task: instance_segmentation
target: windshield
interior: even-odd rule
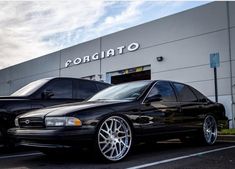
[[[12,94],[10,95],[13,96],[27,96],[33,93],[41,87],[51,79],[46,78],[48,79],[43,79],[32,82],[25,86],[21,88]]]
[[[143,93],[146,88],[151,82],[149,81],[137,81],[139,82],[134,82],[117,85],[113,86],[101,91],[88,100],[89,101],[106,100],[135,100]]]

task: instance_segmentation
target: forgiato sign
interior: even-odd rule
[[[117,55],[117,54],[119,55],[123,54],[125,48],[130,52],[132,52],[138,50],[140,46],[139,43],[135,43],[135,42],[127,46],[120,46],[115,49],[110,49],[106,51],[101,51],[99,54],[98,52],[93,54],[94,55],[89,55],[79,58],[81,57],[78,57],[72,60],[70,59],[65,62],[65,66],[66,68],[72,65],[78,65],[80,64],[89,62],[94,61],[101,59],[102,59]]]

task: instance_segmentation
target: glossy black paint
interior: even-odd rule
[[[0,130],[2,135],[0,138],[0,142],[4,142],[8,141],[7,136],[7,130],[12,127],[14,127],[14,121],[15,117],[19,115],[27,112],[33,110],[55,105],[82,101],[88,97],[90,97],[99,91],[102,90],[101,88],[97,87],[97,84],[100,84],[106,87],[107,87],[111,86],[109,84],[100,82],[81,79],[73,78],[65,78],[59,77],[61,78],[48,78],[48,81],[42,86],[31,94],[26,96],[8,96],[0,97]],[[73,97],[69,98],[45,98],[42,94],[49,85],[56,83],[60,83],[63,79],[64,80],[71,82],[73,86]],[[81,81],[85,81],[94,84],[97,88],[97,91],[95,91],[89,95],[85,98],[81,98],[75,97],[75,93],[76,87]]]
[[[179,101],[180,96],[176,91],[173,85],[174,82],[162,81],[149,81],[149,84],[143,93],[137,100],[129,101],[125,100],[125,101],[120,100],[114,101],[100,101],[76,103],[69,104],[33,111],[20,116],[19,119],[28,118],[28,119],[38,117],[43,119],[46,117],[70,116],[79,118],[82,122],[82,127],[49,127],[33,128],[29,127],[23,128],[13,128],[9,130],[9,133],[15,137],[23,141],[22,144],[25,145],[39,147],[43,146],[46,147],[75,146],[80,141],[85,140],[85,142],[90,143],[94,141],[98,126],[104,119],[112,115],[116,115],[121,116],[128,121],[132,129],[134,140],[150,138],[164,139],[167,138],[176,138],[182,136],[182,135],[195,134],[202,128],[202,123],[206,115],[211,114],[215,117],[219,127],[221,121],[226,121],[225,110],[223,105],[218,103],[214,103],[204,96],[199,94],[201,98],[196,97],[195,91],[199,92],[187,85],[194,94],[197,100],[193,102],[185,102]],[[165,82],[170,84],[174,92],[175,101],[167,101],[156,99],[156,101],[147,101],[147,97],[154,86],[161,82]],[[72,131],[73,135],[67,135]]]

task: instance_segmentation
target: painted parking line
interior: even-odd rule
[[[22,157],[35,156],[39,155],[43,155],[44,154],[39,152],[37,153],[30,153],[20,154],[12,155],[0,156],[0,159],[6,159],[11,158]]]
[[[215,149],[207,151],[200,152],[192,154],[187,155],[174,158],[158,161],[150,163],[147,163],[142,165],[134,166],[126,169],[140,169],[153,166],[166,163],[175,161],[184,159],[197,156],[211,153],[225,150],[230,149],[231,149],[235,148],[235,144],[234,146],[232,146],[220,148]]]

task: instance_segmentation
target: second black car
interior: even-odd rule
[[[82,101],[92,96],[99,91],[110,86],[110,84],[94,81],[82,79],[75,78],[56,77],[52,78],[48,78],[42,79],[32,82],[25,86],[21,88],[9,96],[0,97],[0,143],[7,145],[12,144],[7,137],[7,130],[12,127],[14,127],[14,120],[17,115],[25,113],[31,110],[36,109],[42,108],[55,105]]]

